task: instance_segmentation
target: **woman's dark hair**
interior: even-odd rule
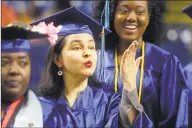
[[[143,36],[143,40],[146,42],[149,42],[155,44],[159,45],[158,44],[158,39],[160,38],[160,34],[163,28],[162,15],[162,14],[158,6],[157,5],[156,1],[150,0],[148,0],[148,8],[150,16],[149,24],[145,31]],[[112,33],[106,36],[106,49],[114,49],[119,41],[119,37],[115,30],[114,25],[114,21],[116,9],[120,0],[110,0],[110,30],[112,30]],[[98,0],[93,4],[94,14],[94,18],[100,20],[101,15],[105,5],[105,0]]]
[[[59,37],[55,45],[50,47],[48,50],[48,52],[46,58],[45,66],[41,75],[41,76],[37,90],[37,92],[36,92],[38,96],[42,96],[54,98],[58,98],[60,97],[62,92],[64,88],[63,75],[59,76],[58,73],[59,69],[57,65],[54,62],[55,55],[58,56],[60,55],[65,43],[64,44],[65,37],[63,36],[61,37]],[[97,85],[101,86],[102,83],[97,80],[94,76],[90,76],[88,81],[89,85]]]
[[[64,83],[63,82],[63,78],[62,74],[60,77],[58,74],[59,69],[57,65],[54,62],[55,55],[59,56],[61,52],[64,45],[63,41],[64,37],[59,37],[59,38],[54,46],[51,46],[48,50],[47,56],[46,57],[45,66],[41,75],[38,88],[37,91],[37,95],[41,96],[45,96],[55,98],[61,97],[60,96],[62,92]]]

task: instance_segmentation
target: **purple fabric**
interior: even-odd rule
[[[2,52],[30,52],[31,49],[29,41],[24,39],[17,39],[15,40],[3,40],[1,44],[1,48]]]
[[[94,36],[88,26],[88,25],[73,24],[63,24],[62,27],[61,31],[58,33],[58,36],[66,36],[72,34],[87,33],[93,36],[94,38]]]
[[[122,96],[118,93],[108,96],[106,92],[101,88],[97,88],[88,86],[87,87],[84,92],[80,94],[78,98],[76,100],[72,108],[69,107],[65,99],[63,98],[59,98],[58,100],[49,98],[41,97],[40,98],[41,103],[43,107],[44,115],[44,127],[56,127],[54,128],[63,127],[113,127],[117,128],[119,123],[119,105],[121,97]]]
[[[137,118],[134,123],[133,127],[139,128],[140,127],[156,127],[171,128],[175,127],[177,121],[177,117],[179,106],[182,89],[187,89],[186,81],[185,80],[180,62],[175,56],[150,43],[146,43],[145,50],[145,58],[144,73],[141,103],[144,109],[144,113],[148,116],[142,116]],[[98,51],[98,63],[96,71],[94,75],[98,78],[96,79],[105,78],[99,81],[104,81],[108,85],[107,89],[110,94],[114,93],[114,87],[115,63],[114,50],[106,50],[105,55],[105,65],[104,78],[100,72],[100,65],[99,58],[101,53],[102,52]],[[121,92],[123,88],[123,84],[121,78],[119,73],[118,82],[118,90]],[[140,68],[137,75],[137,89],[139,89]],[[140,48],[137,52],[136,57],[142,56]],[[183,126],[183,123],[178,125]]]
[[[188,86],[189,89],[187,97],[188,101],[188,105],[187,103],[188,107],[188,112],[186,112],[186,116],[188,116],[188,123],[189,127],[188,125],[189,128],[192,127],[192,63],[188,64],[184,69],[184,74],[185,74]],[[183,109],[180,110],[186,110],[184,108],[186,107],[183,105],[182,106]],[[187,100],[185,99],[184,99],[185,101]]]

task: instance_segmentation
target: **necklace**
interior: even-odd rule
[[[138,94],[139,100],[138,98],[139,102],[141,101],[142,89],[143,83],[144,69],[144,60],[145,62],[144,55],[145,57],[144,53],[145,55],[145,43],[143,40],[142,47],[142,59],[140,68],[141,72],[140,74],[139,89],[139,96]],[[114,88],[116,93],[118,90],[118,69],[119,71],[118,66],[118,62],[117,51],[117,47],[115,50],[115,74],[114,85],[115,87]]]

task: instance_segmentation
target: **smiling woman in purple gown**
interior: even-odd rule
[[[100,60],[99,58],[104,57],[103,60],[105,60],[104,72],[100,72],[101,65],[99,61],[97,67],[95,74],[96,78],[101,79],[100,81],[104,81],[108,86],[107,88],[109,93],[112,94],[115,92],[122,92],[123,88],[123,82],[120,76],[120,72],[119,68],[121,68],[120,63],[123,55],[126,49],[130,46],[133,41],[138,41],[139,45],[136,54],[136,58],[142,55],[141,67],[140,65],[136,80],[137,82],[138,100],[143,107],[147,115],[153,124],[152,126],[148,125],[148,120],[141,121],[138,119],[134,120],[133,126],[138,127],[160,127],[167,128],[182,127],[184,121],[180,121],[176,126],[176,122],[184,119],[176,118],[179,117],[178,112],[181,97],[181,93],[183,89],[187,89],[187,86],[180,62],[177,57],[162,49],[151,43],[156,44],[161,33],[163,27],[162,22],[162,15],[155,1],[150,0],[142,1],[111,0],[109,6],[110,4],[110,28],[113,32],[105,37],[106,41],[106,49],[103,57],[101,51],[98,51],[98,61]],[[102,9],[105,5],[105,1],[101,0],[95,4],[95,16],[101,17],[102,13]]]

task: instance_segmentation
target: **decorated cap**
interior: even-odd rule
[[[62,29],[56,34],[59,36],[66,36],[72,34],[84,33],[88,33],[92,35],[95,39],[99,38],[101,35],[101,31],[102,33],[103,26],[101,25],[96,21],[78,9],[74,7],[73,7],[66,9],[60,12],[56,13],[51,16],[41,19],[30,24],[33,25],[31,26],[39,24],[41,22],[45,22],[45,24],[49,24],[49,23],[53,22],[54,26],[58,27],[56,26],[62,25]],[[104,29],[105,34],[109,34],[111,31],[107,29]]]
[[[188,6],[183,9],[182,12],[186,13],[191,19],[192,17],[192,4]]]
[[[49,37],[45,34],[43,34],[38,32],[34,32],[29,29],[23,28],[16,26],[9,26],[5,27],[2,27],[1,30],[1,36],[3,40],[13,40],[18,38],[25,39],[30,39],[28,40],[32,39],[35,39]]]
[[[34,32],[25,28],[23,28],[16,26],[8,26],[6,27],[2,27],[1,30],[2,38],[1,47],[1,51],[4,52],[30,52],[31,47],[30,46],[29,40],[32,39],[36,39],[41,38],[48,37],[47,35],[36,32]]]

